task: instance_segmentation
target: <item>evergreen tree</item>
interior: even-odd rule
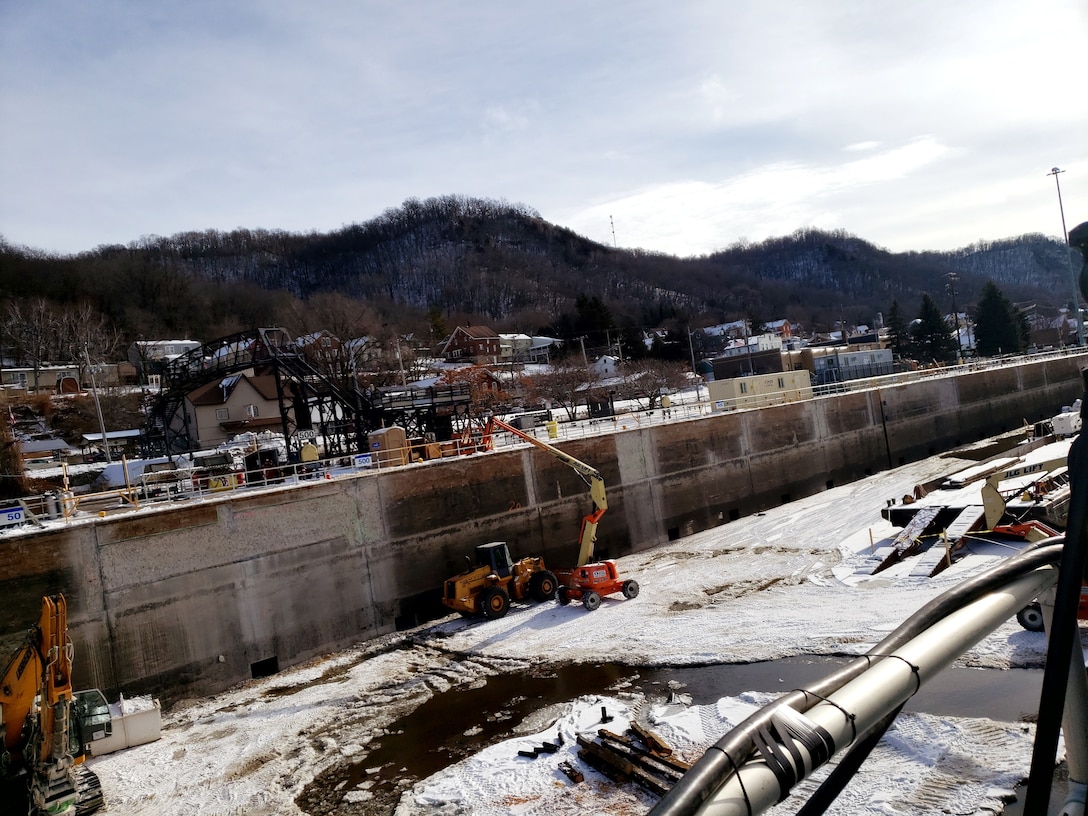
[[[991,280],[985,284],[975,311],[975,338],[977,355],[985,357],[1021,352],[1027,347],[1029,333],[1026,318],[1011,302]]]
[[[909,352],[910,335],[903,317],[897,300],[893,300],[886,320],[891,349],[896,356],[908,356]]]
[[[1014,305],[1013,308],[1016,319],[1018,334],[1020,341],[1020,351],[1025,351],[1032,345],[1031,334],[1031,328],[1026,314]]]
[[[634,322],[627,320],[621,328],[622,355],[624,360],[637,360],[647,357],[648,351],[641,332]]]
[[[957,345],[950,328],[935,302],[928,294],[924,294],[918,319],[911,331],[912,341],[917,358],[924,363],[930,362],[947,363],[956,357]]]
[[[575,306],[577,313],[576,329],[581,332],[601,331],[612,330],[616,328],[616,324],[612,312],[603,302],[599,296],[588,296],[584,294],[579,294],[576,300]]]

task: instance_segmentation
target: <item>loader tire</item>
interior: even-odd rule
[[[623,584],[621,590],[625,598],[632,599],[638,596],[640,588],[638,582],[634,580],[626,580]]]
[[[529,593],[531,598],[538,602],[542,602],[555,599],[558,587],[558,583],[555,575],[546,569],[532,574],[529,583]]]
[[[481,593],[480,604],[484,617],[490,620],[502,618],[507,614],[510,604],[509,596],[502,587],[494,586],[486,589]]]
[[[589,611],[595,611],[601,604],[601,597],[596,591],[588,590],[583,593],[582,599],[582,603],[585,609]]]

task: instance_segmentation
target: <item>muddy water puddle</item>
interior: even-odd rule
[[[652,702],[665,700],[673,690],[690,696],[693,704],[706,704],[747,691],[786,692],[812,683],[845,663],[846,659],[798,657],[752,664],[697,667],[635,668],[615,664],[569,665],[487,677],[473,687],[460,686],[436,695],[390,726],[387,733],[370,745],[366,757],[358,763],[331,771],[316,783],[326,790],[368,790],[366,813],[390,813],[401,793],[411,784],[515,734],[519,725],[551,706],[565,703],[581,696],[617,692],[641,692]],[[1035,716],[1042,673],[1038,670],[994,670],[948,669],[936,677],[907,704],[906,710],[944,716],[982,717],[1003,721],[1016,721]],[[532,724],[529,733],[546,729],[549,720]],[[299,802],[310,814],[324,809],[311,809]]]

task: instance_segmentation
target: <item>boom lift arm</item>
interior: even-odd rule
[[[581,567],[590,562],[593,557],[597,526],[607,509],[607,501],[604,482],[600,471],[557,448],[493,416],[488,421],[485,437],[490,439],[493,429],[497,427],[514,435],[545,451],[570,467],[583,479],[589,487],[594,509],[582,519],[579,535],[579,553],[576,567]]]

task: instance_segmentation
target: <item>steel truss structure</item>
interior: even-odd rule
[[[409,438],[421,437],[442,441],[458,438],[470,425],[471,394],[468,386],[434,386],[426,388],[364,389],[355,375],[337,376],[313,364],[283,328],[259,328],[211,341],[173,360],[166,366],[160,391],[149,400],[143,443],[145,455],[171,455],[190,451],[198,446],[188,396],[197,388],[246,371],[274,376],[280,424],[290,459],[295,460],[307,439],[320,437],[326,457],[368,452],[368,433],[379,428],[401,425]]]

